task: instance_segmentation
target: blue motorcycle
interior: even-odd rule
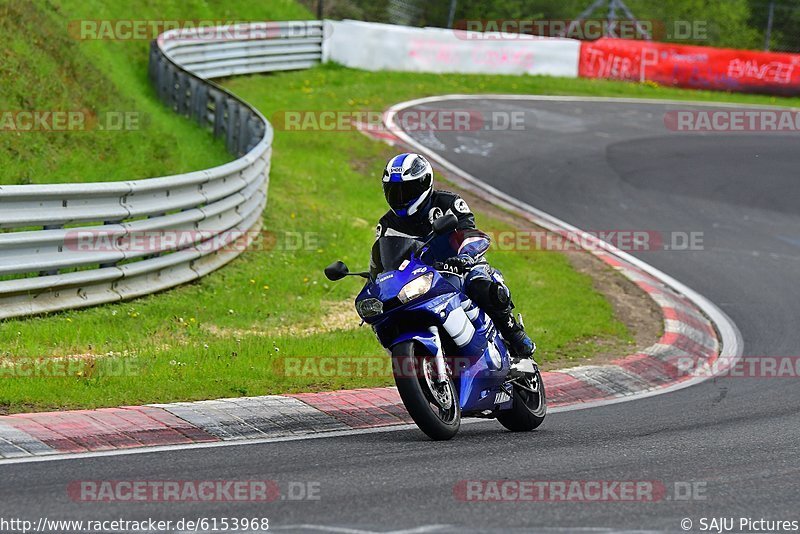
[[[487,315],[471,302],[462,289],[463,278],[437,269],[443,265],[435,261],[424,261],[430,256],[438,238],[445,239],[457,226],[457,217],[446,215],[433,221],[433,236],[424,243],[409,237],[383,237],[376,241],[372,252],[379,257],[380,272],[350,273],[346,265],[338,260],[324,270],[327,278],[335,282],[347,276],[360,276],[368,280],[355,301],[356,310],[363,321],[372,326],[380,342],[391,354],[395,382],[403,403],[417,426],[433,440],[451,439],[459,430],[462,417],[495,418],[510,431],[531,431],[542,424],[547,410],[545,389],[538,366],[528,358],[512,365],[506,344]]]

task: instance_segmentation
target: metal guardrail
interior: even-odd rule
[[[226,264],[242,252],[261,228],[261,214],[266,204],[273,129],[266,119],[253,107],[206,78],[236,74],[307,68],[321,61],[322,26],[319,21],[237,25],[230,34],[220,27],[216,38],[208,39],[187,31],[163,33],[151,46],[149,74],[160,99],[181,115],[188,116],[225,139],[227,150],[240,158],[219,167],[178,175],[133,181],[80,184],[0,186],[0,269],[0,319],[82,307],[128,299],[163,290],[198,278]],[[136,240],[149,242],[152,246],[130,247]],[[266,35],[247,31],[266,27]]]
[[[195,31],[173,31],[164,34],[165,40],[161,48],[174,62],[203,78],[211,78],[252,73],[311,68],[320,62],[322,54],[323,26],[321,21],[290,21],[241,24],[208,30],[199,34]]]

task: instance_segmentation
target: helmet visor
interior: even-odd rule
[[[384,182],[383,186],[386,199],[390,207],[395,210],[402,209],[407,207],[426,193],[430,186],[431,182],[430,177],[426,176],[421,179],[398,182]]]

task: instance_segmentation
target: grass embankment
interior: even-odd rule
[[[30,2],[26,0],[11,0],[0,3],[0,31],[4,38],[0,50],[0,111],[87,111],[86,124],[133,112],[127,130],[28,131],[0,131],[0,184],[57,183],[129,180],[190,171],[222,164],[230,159],[223,146],[189,120],[180,118],[154,98],[147,72],[149,40],[79,40],[76,22],[83,20],[156,21],[160,20],[301,19],[309,17],[309,13],[291,0],[272,0],[258,3],[247,0],[147,0],[133,3],[126,0],[54,0],[50,2]]]
[[[351,303],[360,283],[349,279],[333,285],[325,280],[320,269],[334,259],[344,259],[353,269],[365,266],[376,220],[384,209],[378,177],[390,149],[355,132],[279,132],[275,140],[269,204],[264,216],[265,227],[279,237],[276,248],[252,250],[232,264],[194,284],[127,303],[0,323],[0,362],[82,356],[95,363],[63,378],[4,378],[0,386],[0,411],[104,406],[390,384],[386,375],[288,376],[280,371],[286,358],[373,357],[382,353],[369,328],[359,328]],[[627,84],[538,77],[386,74],[361,72],[330,66],[307,71],[231,79],[225,85],[259,108],[267,117],[284,110],[377,110],[395,102],[425,95],[464,92],[606,95],[776,103],[774,99],[682,91]],[[90,151],[92,142],[69,137],[57,146],[47,145],[49,165],[67,172],[69,182],[89,177],[126,179],[187,170],[217,163],[223,159],[220,145],[196,127],[160,108],[146,82],[146,49],[135,42],[127,52],[114,52],[122,43],[92,43],[87,50],[80,43],[74,54],[90,54],[85,60],[89,86],[105,79],[104,90],[81,94],[88,105],[96,98],[128,98],[151,111],[158,128],[138,137],[134,155],[128,154],[125,133],[98,140],[108,144],[105,163]],[[505,272],[544,361],[589,357],[611,346],[621,348],[632,340],[624,325],[616,319],[609,301],[593,289],[591,278],[573,270],[564,254],[543,251],[491,252],[491,261]],[[86,15],[71,2],[63,2],[60,16],[41,15],[47,24]],[[492,231],[507,229],[507,225],[478,212],[479,226]],[[119,11],[92,13],[91,18],[144,18]],[[104,78],[91,58],[104,51],[103,62],[112,65]],[[249,5],[242,12],[228,6],[229,17],[255,18]],[[27,158],[28,139],[11,143],[22,159]],[[171,144],[152,139],[155,130],[171,136]],[[306,235],[306,244],[295,251],[296,234]],[[1,171],[5,183],[13,182],[8,167]],[[192,17],[175,8],[171,16]],[[158,3],[157,16],[167,16]]]

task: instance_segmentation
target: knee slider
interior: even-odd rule
[[[498,283],[494,283],[494,295],[495,303],[500,307],[507,308],[511,303],[511,299],[510,292],[507,287],[503,285]]]
[[[487,312],[498,311],[504,311],[510,308],[511,304],[510,292],[506,286],[490,279],[476,278],[471,283],[472,292],[472,297],[480,307],[484,308]]]

